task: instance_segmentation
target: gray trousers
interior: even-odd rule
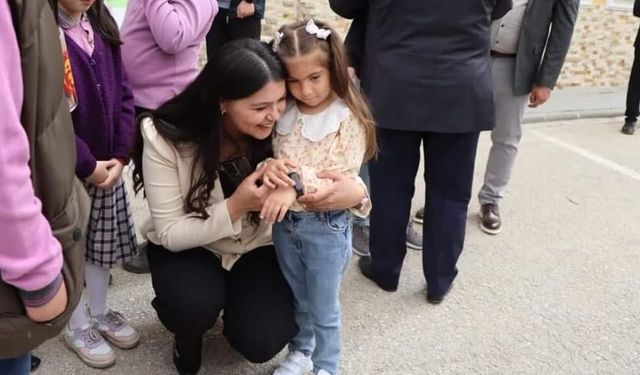
[[[492,57],[492,67],[495,114],[495,127],[491,133],[492,145],[489,155],[484,178],[484,183],[478,195],[480,204],[498,204],[504,194],[511,175],[522,133],[521,125],[525,106],[529,95],[515,96],[513,92],[516,58],[500,57]]]

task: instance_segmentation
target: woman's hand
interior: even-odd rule
[[[281,187],[271,192],[263,206],[260,214],[260,218],[271,224],[275,223],[276,221],[281,222],[289,208],[296,199],[296,191],[291,187]]]
[[[323,171],[316,174],[320,178],[327,178],[334,181],[330,184],[320,188],[316,191],[312,193],[308,193],[298,199],[299,202],[305,205],[307,209],[320,211],[337,210],[342,210],[351,208],[360,203],[365,196],[366,192],[363,186],[355,180],[338,172],[328,171]]]
[[[243,180],[231,196],[227,200],[227,208],[232,222],[234,222],[247,213],[253,211],[261,211],[264,202],[270,193],[270,189],[263,184],[262,186],[258,187],[256,182],[261,179],[265,170],[265,164],[262,167],[254,172]]]
[[[263,184],[272,189],[279,187],[290,187],[295,185],[295,182],[287,176],[291,168],[298,168],[298,165],[290,160],[286,159],[270,159],[269,161],[265,162],[266,166],[263,178]]]
[[[110,164],[107,169],[108,173],[108,177],[102,182],[94,185],[100,189],[108,189],[114,186],[121,176],[124,168],[124,164],[119,160],[114,158],[106,162]]]

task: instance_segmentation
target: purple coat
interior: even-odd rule
[[[97,31],[95,37],[95,46],[92,57],[84,51],[69,37],[65,37],[78,98],[78,105],[72,114],[76,138],[77,157],[76,172],[78,177],[84,179],[93,173],[97,160],[106,160],[117,158],[126,161],[133,143],[134,134],[133,130],[134,112],[133,97],[127,76],[122,63],[120,47],[108,44]]]

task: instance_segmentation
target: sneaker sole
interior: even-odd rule
[[[101,369],[107,368],[112,366],[116,363],[115,354],[113,359],[102,361],[95,360],[91,360],[85,357],[74,347],[72,343],[68,341],[69,339],[65,333],[64,337],[64,341],[67,347],[78,356],[80,360],[91,367]]]
[[[418,246],[412,243],[408,242],[406,242],[407,249],[408,248],[409,248],[413,250],[422,250],[422,246]]]
[[[115,346],[120,349],[125,350],[134,348],[138,346],[140,342],[140,340],[139,335],[135,342],[131,343],[119,341],[101,332],[99,333],[111,344]]]
[[[485,227],[481,221],[480,226],[481,230],[486,233],[492,235],[496,235],[502,232],[502,225],[497,229],[493,229]],[[479,217],[482,221],[482,215],[483,214],[479,213]]]
[[[370,253],[367,253],[361,252],[354,247],[352,247],[352,252],[357,255],[360,256],[370,256]]]

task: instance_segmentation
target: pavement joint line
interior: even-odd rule
[[[571,144],[551,136],[544,134],[537,130],[531,130],[530,132],[536,136],[545,140],[548,142],[573,152],[602,166],[639,182],[640,182],[640,173],[636,171],[587,150]]]

